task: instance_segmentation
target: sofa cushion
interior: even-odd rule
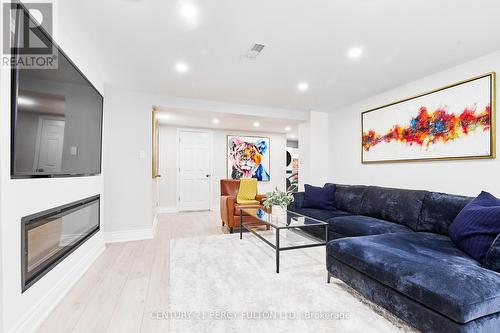
[[[360,272],[341,262],[327,255],[327,268],[331,275],[345,282],[351,287],[373,302],[381,306],[392,313],[397,317],[405,321],[418,330],[418,332],[439,333],[488,333],[497,332],[500,325],[500,312],[479,318],[464,324],[460,324],[406,296]]]
[[[480,195],[469,203],[457,216],[449,228],[450,237],[456,246],[480,262],[484,262],[486,254],[500,232],[500,200],[489,193],[483,191]]]
[[[323,187],[318,187],[307,184],[305,186],[305,193],[304,200],[302,206],[304,208],[315,208],[329,210],[335,210],[335,186],[334,184]]]
[[[394,233],[380,235],[339,239],[329,242],[327,246],[327,254],[362,273],[459,323],[465,323],[480,317],[500,312],[500,274],[484,268],[475,260],[456,248],[451,240],[447,237],[430,233]]]
[[[434,192],[427,192],[423,201],[422,209],[417,228],[417,231],[430,232],[447,236],[449,226],[460,212],[473,198],[468,197]]]
[[[344,216],[338,217],[328,220],[330,231],[349,237],[372,235],[399,232],[413,232],[412,230],[405,226],[395,223],[371,217],[358,215],[353,215],[349,216]]]
[[[313,208],[299,208],[301,209],[296,209],[295,212],[296,212],[303,215],[326,222],[330,219],[335,217],[349,215],[349,213],[343,211],[337,210],[325,210]]]
[[[355,214],[359,214],[363,197],[363,194],[367,186],[357,185],[336,185],[335,200],[335,204],[337,209],[349,212]]]
[[[416,229],[422,206],[423,201],[426,191],[398,189],[370,186],[364,191],[360,215],[366,215],[404,225],[416,231]]]

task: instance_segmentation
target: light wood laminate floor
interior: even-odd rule
[[[163,320],[152,320],[151,311],[166,311],[169,288],[169,243],[171,238],[192,237],[221,234],[228,231],[221,227],[219,212],[194,212],[192,213],[160,214],[156,238],[149,240],[109,244],[104,252],[70,291],[39,328],[38,333],[61,333],[72,332],[76,333],[107,332],[125,333],[130,332],[167,332],[167,322]]]

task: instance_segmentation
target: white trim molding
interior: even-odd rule
[[[152,224],[151,228],[138,229],[130,230],[116,231],[108,232],[104,232],[104,239],[105,243],[112,243],[133,241],[153,239],[155,236],[158,223],[158,217],[156,213],[155,215]]]
[[[175,206],[167,207],[169,206],[161,206],[157,208],[157,213],[161,214],[164,213],[176,213],[178,212],[178,208]]]
[[[153,239],[154,235],[154,231],[153,228],[149,228],[145,229],[139,229],[119,231],[109,232],[104,232],[104,237],[105,243],[109,243],[124,242],[142,240]]]

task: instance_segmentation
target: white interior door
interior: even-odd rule
[[[180,130],[179,136],[179,210],[183,211],[190,210],[210,210],[210,205],[211,161],[210,150],[211,136],[209,132],[198,131]]]
[[[40,118],[38,145],[37,148],[37,156],[36,171],[41,172],[57,172],[61,171],[62,156],[63,152],[65,121],[59,120]]]

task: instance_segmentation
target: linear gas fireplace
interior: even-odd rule
[[[98,195],[22,218],[21,235],[22,292],[26,291],[30,287],[99,230],[100,226],[100,196]]]

